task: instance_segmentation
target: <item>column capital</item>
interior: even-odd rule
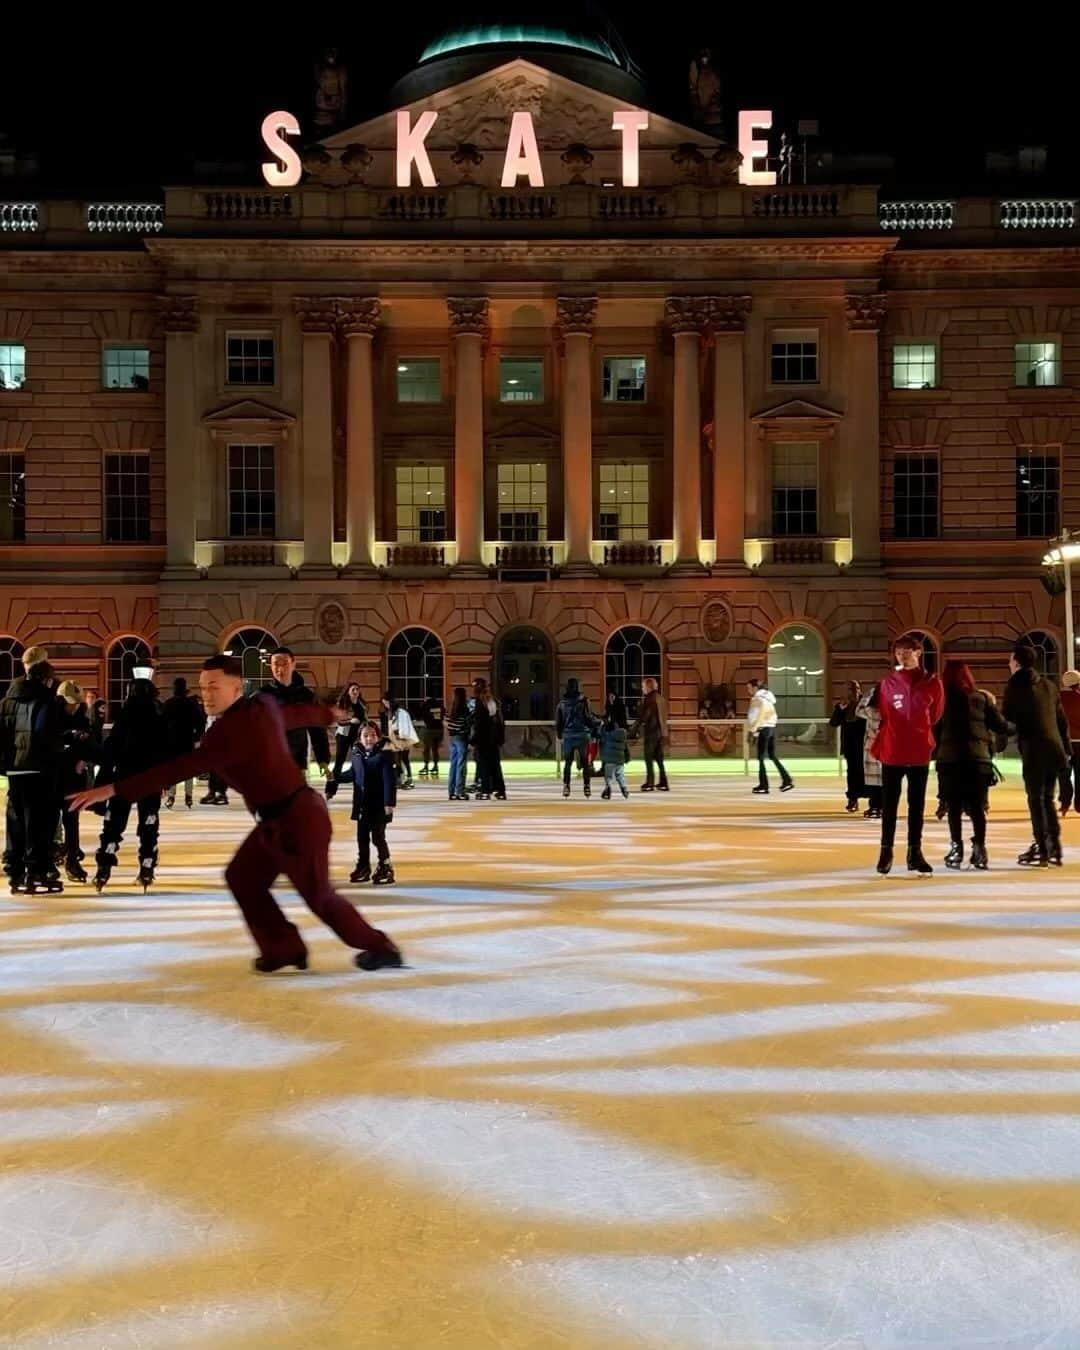
[[[337,297],[327,296],[297,295],[293,297],[293,308],[300,322],[304,334],[322,333],[333,334],[337,325],[340,301]]]
[[[479,336],[486,340],[490,332],[489,303],[487,297],[451,297],[446,300],[451,330],[454,337],[469,335]]]
[[[164,294],[157,298],[160,321],[166,333],[193,333],[198,330],[199,322],[198,299],[197,295],[186,295]]]
[[[744,331],[746,320],[752,305],[752,298],[748,295],[723,295],[709,298],[708,315],[709,327],[712,333],[740,333]]]
[[[594,327],[599,299],[595,296],[559,296],[557,300],[556,328],[561,338],[574,334],[591,336]]]
[[[374,337],[379,324],[381,313],[381,301],[376,297],[346,297],[338,301],[337,327],[340,335],[346,338],[357,336]]]
[[[870,293],[853,293],[845,296],[845,314],[849,331],[860,331],[875,332],[879,330],[884,320],[886,308],[886,299],[883,294],[876,292]]]
[[[708,331],[710,312],[710,297],[692,296],[676,296],[665,298],[665,322],[672,333],[676,336],[686,334],[701,335]]]

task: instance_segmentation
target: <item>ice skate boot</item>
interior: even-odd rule
[[[611,799],[611,790],[610,786],[606,786],[601,793],[601,800],[607,801]]]
[[[920,845],[908,847],[907,854],[907,870],[922,875],[929,875],[933,873],[933,868],[925,858]]]
[[[1047,848],[1048,860],[1050,865],[1059,867],[1063,866],[1062,848],[1060,839],[1050,841]]]
[[[368,971],[375,971],[382,968],[401,968],[404,964],[403,954],[395,944],[387,940],[387,946],[374,950],[367,950],[359,952],[354,958],[354,963],[358,968]]]
[[[371,880],[371,871],[369,863],[362,863],[358,861],[349,877],[350,883],[357,884],[365,883]]]
[[[1049,865],[1049,858],[1048,851],[1045,845],[1034,841],[1029,848],[1017,856],[1017,863],[1022,866],[1044,868]]]
[[[149,888],[153,885],[155,878],[155,862],[152,860],[142,860],[139,867],[138,882],[143,888],[144,894],[148,892]]]
[[[9,874],[9,889],[12,894],[25,893],[27,884],[25,873],[21,871],[16,871]]]
[[[395,876],[393,868],[390,862],[380,862],[377,867],[372,877],[372,885],[392,885],[395,881]]]
[[[291,966],[300,971],[306,971],[308,967],[308,955],[306,950],[294,956],[287,958],[274,958],[261,956],[254,959],[253,964],[254,973],[265,974],[271,974]]]
[[[63,892],[63,884],[58,872],[51,871],[40,873],[30,873],[27,878],[25,889],[27,893],[32,895],[42,893],[50,894]]]
[[[98,893],[102,892],[111,879],[111,875],[115,862],[115,855],[105,852],[99,852],[96,858],[97,868],[93,883]]]
[[[77,883],[84,884],[88,882],[89,878],[87,872],[78,861],[73,859],[66,864],[65,870],[65,874],[68,880]]]
[[[883,846],[880,851],[876,869],[879,874],[886,875],[891,871],[893,860],[893,848]]]
[[[958,870],[962,867],[964,855],[964,850],[962,842],[958,841],[953,841],[944,859],[945,866],[952,870]]]
[[[972,868],[978,870],[988,870],[988,857],[985,844],[979,844],[972,840],[970,859]]]

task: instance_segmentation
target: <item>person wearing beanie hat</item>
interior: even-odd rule
[[[1061,703],[1067,719],[1070,739],[1069,746],[1070,753],[1069,762],[1059,778],[1060,809],[1063,816],[1080,800],[1080,672],[1068,669],[1061,677]]]

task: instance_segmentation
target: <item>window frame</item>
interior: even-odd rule
[[[281,375],[281,342],[279,325],[243,326],[226,321],[220,327],[221,385],[227,391],[278,390]],[[235,382],[229,379],[229,342],[231,338],[244,338],[269,339],[271,346],[271,357],[273,364],[273,380],[266,382]]]
[[[941,463],[940,450],[936,447],[905,447],[894,451],[892,469],[892,538],[900,540],[936,539],[941,537]],[[899,484],[902,478],[898,471],[900,465],[916,458],[933,459],[935,467],[935,484],[933,514],[934,532],[913,532],[907,528],[901,529],[898,506],[900,501]],[[924,519],[927,513],[921,513]]]
[[[385,652],[386,688],[413,717],[417,717],[421,705],[428,698],[436,695],[445,701],[446,653],[444,642],[435,631],[424,625],[412,624],[399,629],[387,641]],[[423,669],[420,674],[411,673],[408,667],[410,652],[421,651]],[[401,662],[405,664],[404,670],[397,670],[396,665]],[[437,669],[427,669],[430,661]],[[394,651],[404,643],[404,650]]]
[[[528,459],[518,459],[498,463],[496,467],[495,484],[496,508],[496,535],[498,543],[545,543],[549,541],[549,521],[551,485],[549,479],[547,462]],[[503,470],[514,470],[512,481],[515,489],[520,481],[527,481],[530,488],[529,500],[518,502],[516,495],[504,505],[501,495]],[[503,534],[503,515],[527,516],[535,513],[537,517],[536,538],[531,537],[527,526],[512,524],[510,537]],[[536,481],[533,475],[534,469],[542,472],[544,487],[544,499],[542,503],[534,502],[531,490]],[[519,480],[516,471],[522,468],[530,469],[528,480]]]
[[[596,501],[596,538],[605,542],[647,542],[651,537],[652,499],[652,463],[646,459],[624,460],[597,460],[595,485]],[[618,472],[620,470],[644,470],[644,501],[639,500],[633,493],[627,504],[632,508],[644,506],[644,523],[631,521],[625,525],[619,507],[622,500],[618,492]],[[602,518],[605,513],[613,512],[617,516],[614,535],[604,533]],[[611,481],[615,490],[605,493],[605,472],[612,472],[616,475]],[[632,488],[642,481],[642,475],[631,475]],[[614,495],[614,501],[607,500]]]
[[[442,405],[446,399],[444,363],[441,355],[422,354],[414,355],[404,353],[392,356],[393,405],[398,409],[417,407],[433,408]],[[400,385],[398,376],[402,373],[398,367],[409,362],[430,364],[435,363],[437,374],[438,396],[433,399],[401,399],[400,394]]]
[[[808,321],[804,323],[788,320],[770,324],[766,334],[766,348],[765,357],[768,388],[786,390],[794,388],[820,388],[826,384],[825,367],[824,324],[819,321]],[[811,380],[803,379],[776,379],[774,373],[774,347],[781,345],[791,345],[812,336],[815,349],[815,378]]]
[[[1030,390],[1062,387],[1062,364],[1063,356],[1061,339],[1057,336],[1046,336],[1042,337],[1029,337],[1013,342],[1013,388]],[[1020,361],[1019,351],[1021,347],[1046,347],[1052,347],[1054,352],[1052,362],[1054,378],[1050,381],[1032,384],[1017,378]]]
[[[621,624],[609,634],[604,646],[604,688],[605,708],[608,693],[614,691],[623,699],[628,716],[632,719],[638,713],[643,696],[643,683],[646,678],[656,679],[659,688],[663,688],[663,670],[664,652],[662,640],[652,629],[640,624]],[[626,671],[626,655],[635,647],[640,654],[639,670]],[[613,643],[620,638],[623,644],[619,650],[613,650]],[[636,679],[637,693],[631,692],[632,684]],[[636,635],[631,642],[628,634]],[[614,669],[621,663],[622,669]]]
[[[784,438],[769,440],[769,485],[770,537],[780,539],[819,538],[821,534],[822,485],[821,478],[821,441]],[[778,488],[776,480],[777,454],[793,446],[812,446],[814,450],[814,502],[813,513],[814,529],[810,531],[781,530],[777,528],[779,517],[776,494],[780,491],[792,492],[809,490],[794,487]]]
[[[606,353],[600,356],[600,394],[599,403],[616,407],[639,406],[648,402],[649,396],[649,363],[647,353],[631,354]],[[616,361],[641,361],[643,369],[640,397],[621,399],[614,395],[608,396],[604,393],[608,378],[608,364]]]
[[[106,451],[102,456],[101,499],[102,503],[101,526],[103,543],[113,545],[150,543],[152,527],[152,508],[149,452],[141,450],[125,451]],[[137,503],[140,499],[138,494],[129,495],[123,494],[110,496],[109,489],[110,472],[124,478],[136,476],[145,480],[145,508],[142,514],[144,525],[143,531],[130,537],[124,537],[122,529],[117,534],[110,533],[110,500],[122,503],[132,500]],[[128,474],[118,467],[110,471],[110,461],[131,461],[139,466],[138,475]],[[123,527],[125,514],[122,510],[115,520],[119,526]],[[137,508],[132,515],[138,525],[140,513]]]
[[[495,374],[496,380],[496,398],[500,406],[509,407],[517,407],[524,406],[537,407],[548,403],[550,399],[550,383],[546,354],[530,354],[511,352],[500,352],[497,358]],[[510,362],[528,363],[540,366],[541,396],[536,399],[503,398],[503,365]]]
[[[0,386],[0,398],[7,394],[14,394],[26,392],[28,377],[27,373],[28,363],[28,350],[25,342],[17,341],[0,340],[0,353],[9,350],[18,350],[22,352],[22,377],[19,384],[8,384],[2,368],[10,362],[0,361],[0,376],[4,377],[5,383]]]
[[[11,538],[5,539],[0,535],[0,545],[26,543],[26,450],[2,450],[0,454],[0,484],[7,475],[12,485],[11,499],[12,505],[11,517],[12,521],[12,531]],[[20,478],[22,483],[21,500],[21,510],[16,505],[16,499],[20,495],[14,491],[13,483]],[[21,473],[17,473],[13,462],[9,470],[4,465],[5,460],[21,461],[22,466]],[[21,521],[21,529],[17,528]]]
[[[1015,492],[1014,519],[1015,537],[1019,539],[1048,539],[1059,532],[1062,512],[1062,448],[1058,446],[1017,447],[1015,458]],[[1022,462],[1037,460],[1053,465],[1056,479],[1053,491],[1054,508],[1052,517],[1043,509],[1037,528],[1021,529],[1021,496],[1023,488],[1020,479]],[[1048,490],[1043,487],[1030,489],[1032,497],[1037,493],[1047,494]],[[1029,517],[1033,514],[1029,509]]]
[[[120,697],[113,697],[116,691],[115,680],[124,686],[133,679],[132,673],[124,673],[125,658],[131,657],[130,666],[152,664],[153,657],[151,647],[146,640],[133,634],[122,634],[112,640],[105,651],[105,693],[108,721],[113,722],[127,695],[126,689],[121,688]],[[121,662],[119,675],[114,670],[114,662],[117,658]],[[122,649],[117,657],[118,648]]]
[[[400,543],[423,544],[443,544],[449,542],[451,525],[448,500],[447,467],[444,463],[405,461],[395,461],[392,465],[394,539]],[[442,476],[442,502],[422,509],[441,510],[443,517],[443,532],[437,537],[423,538],[423,528],[418,524],[414,527],[406,527],[407,533],[402,532],[401,514],[403,507],[416,507],[418,522],[420,509],[417,503],[401,503],[398,494],[400,483],[399,475],[404,471],[412,473],[419,469],[429,473],[434,471]],[[415,481],[411,486],[416,487]]]
[[[150,389],[152,349],[147,345],[108,342],[102,344],[101,355],[101,392],[116,394],[131,394],[148,393]],[[138,352],[145,353],[146,361],[146,388],[125,384],[112,385],[107,382],[107,362],[109,354],[117,352]]]
[[[918,393],[941,388],[940,371],[940,343],[935,339],[917,339],[904,337],[894,339],[889,356],[890,364],[889,369],[890,391],[902,393]],[[897,371],[897,355],[903,350],[917,347],[930,349],[932,356],[932,368],[933,378],[930,384],[898,384],[896,379]]]
[[[280,475],[280,466],[278,462],[278,443],[273,441],[253,440],[231,440],[226,443],[225,466],[226,479],[225,484],[224,537],[230,541],[257,540],[276,540],[280,523],[279,481]],[[233,508],[232,504],[233,490],[231,481],[233,468],[232,457],[234,450],[260,450],[269,452],[272,478],[273,514],[273,529],[268,533],[233,533]],[[253,490],[261,495],[266,490],[259,488]],[[245,473],[249,467],[246,463],[240,467]],[[246,493],[251,490],[244,487],[239,491]]]

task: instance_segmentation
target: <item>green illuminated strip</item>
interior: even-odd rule
[[[421,57],[421,61],[477,46],[498,45],[539,44],[564,47],[588,51],[605,59],[617,63],[611,48],[600,39],[586,35],[570,34],[564,30],[537,25],[505,24],[492,24],[463,29],[442,36],[426,48]]]

